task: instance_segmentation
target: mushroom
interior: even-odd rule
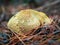
[[[20,35],[21,34],[25,35],[26,34],[33,30],[33,29],[37,29],[42,25],[43,25],[51,24],[51,22],[47,15],[45,13],[36,11],[31,9],[25,9],[27,10],[22,10],[15,15],[13,16],[12,17],[9,21],[7,25],[9,29]]]

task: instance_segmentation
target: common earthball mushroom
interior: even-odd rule
[[[27,9],[26,10],[22,10],[15,15],[13,16],[12,17],[9,21],[7,25],[9,29],[13,31],[18,34],[24,34],[28,33],[34,29],[38,28],[37,29],[40,27],[40,26],[45,24],[46,25],[51,23],[50,19],[48,17],[45,13],[36,11],[37,10]]]

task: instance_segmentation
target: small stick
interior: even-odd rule
[[[14,34],[15,34],[16,37],[21,41],[23,45],[25,45],[25,44],[21,39],[18,35],[17,37],[17,33],[16,35],[11,29],[10,31]]]

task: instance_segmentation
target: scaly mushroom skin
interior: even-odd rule
[[[32,30],[36,28],[37,27],[38,27],[42,24],[43,26],[43,23],[48,24],[52,23],[51,22],[49,18],[47,17],[45,13],[36,11],[31,9],[26,9],[28,10],[22,10],[12,17],[9,21],[7,25],[9,29],[19,34],[23,34],[27,33]]]

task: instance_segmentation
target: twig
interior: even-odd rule
[[[57,0],[51,3],[49,3],[39,7],[40,8],[34,9],[36,10],[40,10],[40,11],[44,9],[45,8],[52,6],[60,2],[60,0]]]
[[[16,37],[21,41],[23,45],[26,45],[21,39],[18,35],[17,37],[17,33],[16,35],[11,29],[10,31],[14,34],[15,34]]]

